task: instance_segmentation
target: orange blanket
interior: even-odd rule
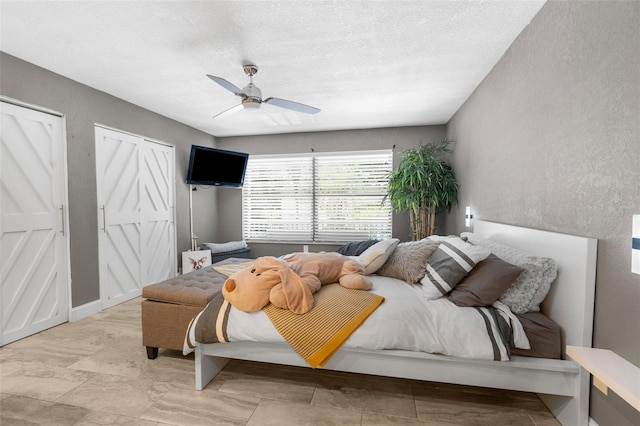
[[[331,284],[322,287],[316,294],[314,307],[307,313],[299,315],[287,310],[277,308],[270,304],[263,309],[269,317],[277,330],[301,357],[305,359],[312,367],[322,367],[349,337],[383,301],[383,297],[367,291],[344,288],[338,284]]]

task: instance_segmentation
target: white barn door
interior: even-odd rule
[[[165,279],[175,274],[175,240],[174,201],[175,197],[174,160],[174,151],[172,147],[153,142],[138,136],[96,126],[96,173],[98,208],[99,256],[99,275],[102,308],[107,308],[138,296],[145,285]]]
[[[1,315],[0,346],[68,321],[69,317],[69,241],[68,234],[66,168],[66,144],[62,117],[11,104],[6,102],[0,102],[1,118],[0,165],[0,309]]]
[[[141,227],[143,239],[142,244],[142,259],[144,267],[143,276],[145,284],[159,282],[175,275],[177,270],[174,215],[175,179],[174,172],[175,164],[173,147],[145,141],[141,149],[142,164],[141,183],[143,190],[141,196]]]

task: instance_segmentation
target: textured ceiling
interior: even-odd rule
[[[543,5],[545,0],[523,1],[114,1],[0,1],[0,50],[155,112],[217,136],[245,135],[440,124],[450,119]],[[254,63],[260,68],[253,82],[262,90],[263,98],[274,96],[321,108],[321,112],[312,116],[265,104],[257,111],[244,110],[213,120],[214,115],[239,103],[240,99],[206,77],[206,73],[219,76],[242,88],[249,82],[242,69],[243,63]]]

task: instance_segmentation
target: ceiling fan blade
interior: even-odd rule
[[[221,86],[233,93],[239,96],[242,96],[243,94],[242,90],[232,83],[220,77],[209,75],[206,76]]]
[[[320,109],[310,106],[296,102],[274,97],[271,97],[264,100],[263,103],[268,103],[280,107],[296,111],[309,114],[314,114],[319,113]]]
[[[214,119],[219,118],[221,118],[225,116],[230,115],[244,108],[242,104],[238,104],[213,116]]]

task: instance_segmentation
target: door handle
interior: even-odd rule
[[[103,230],[105,234],[106,232],[106,209],[105,205],[102,206],[103,216]]]
[[[65,236],[65,215],[64,204],[62,204],[60,208],[61,212],[61,218],[62,222],[61,231],[62,235]]]

